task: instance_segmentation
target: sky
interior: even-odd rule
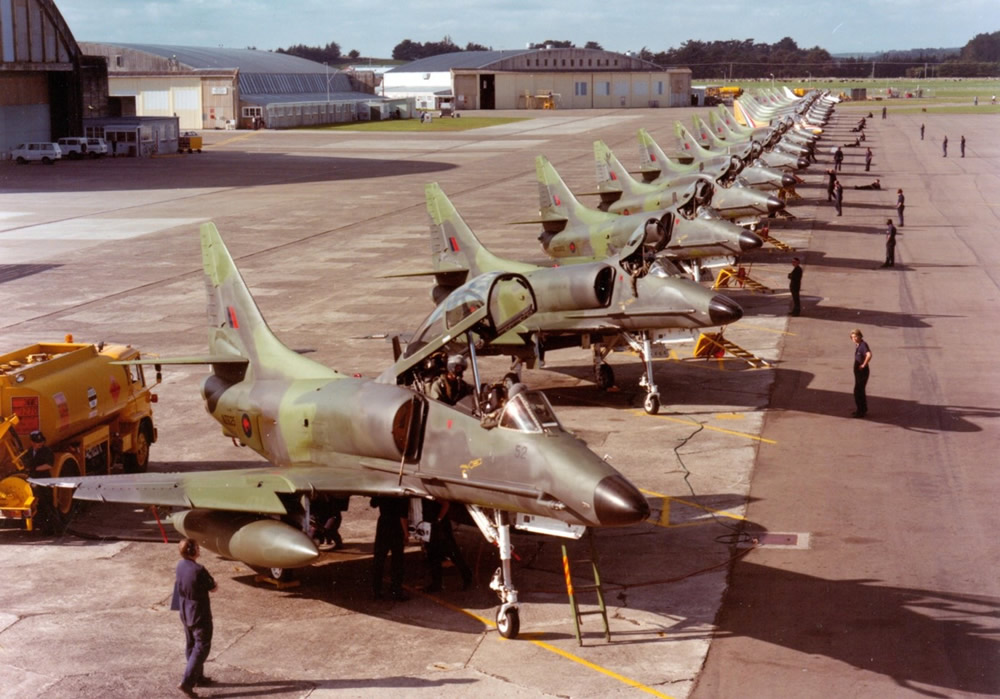
[[[354,48],[365,57],[388,58],[400,41],[437,42],[448,36],[460,47],[472,42],[494,49],[524,49],[529,42],[566,39],[581,47],[588,41],[596,41],[605,49],[619,52],[648,50],[654,53],[678,47],[688,40],[714,41],[734,39],[773,43],[789,35],[802,49],[818,46],[834,54],[917,48],[950,48],[963,46],[977,34],[1000,31],[1000,0],[712,0],[635,0],[624,5],[608,0],[453,0],[449,2],[418,0],[54,0],[77,41],[139,43],[236,48],[276,49],[298,44],[322,46],[335,41],[345,55]]]

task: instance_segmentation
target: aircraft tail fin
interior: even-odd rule
[[[640,170],[644,172],[658,171],[662,171],[666,169],[667,157],[658,144],[644,128],[640,128],[638,133],[640,160]]]
[[[434,272],[439,276],[466,273],[468,278],[495,271],[512,271],[521,272],[520,264],[497,257],[486,248],[466,223],[438,183],[431,183],[425,186],[425,192],[427,211],[430,218],[431,253]]]
[[[536,156],[536,171],[539,187],[539,206],[542,219],[551,221],[560,219],[579,223],[583,221],[585,208],[574,195],[545,156]]]
[[[247,359],[248,373],[257,378],[317,378],[338,375],[335,371],[304,357],[284,345],[271,331],[237,268],[214,223],[203,223],[200,230],[205,286],[208,299],[209,347],[211,356],[218,358],[229,357]]]
[[[679,122],[675,122],[675,134],[677,138],[679,149],[685,153],[699,159],[711,156],[712,154],[698,143],[684,125]]]

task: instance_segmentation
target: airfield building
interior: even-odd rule
[[[630,55],[594,49],[568,48],[454,52],[418,60],[386,72],[383,77],[383,95],[394,98],[413,97],[420,109],[491,110],[495,109],[592,108],[637,108],[686,106],[690,104],[691,70],[686,68],[664,68]]]
[[[387,104],[383,97],[375,95],[371,84],[355,78],[351,72],[337,71],[323,64],[286,54],[255,50],[161,45],[81,42],[81,47],[87,55],[102,56],[107,60],[109,92],[112,109],[120,115],[155,116],[178,115],[182,129],[251,128],[257,124],[271,128],[285,128],[377,118],[399,109],[408,111],[408,101]]]

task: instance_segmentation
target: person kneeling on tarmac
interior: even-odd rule
[[[463,380],[462,376],[467,366],[467,362],[464,356],[459,354],[454,354],[448,357],[445,372],[434,379],[431,384],[429,392],[430,398],[451,405],[455,405],[464,397],[472,393],[472,387]]]

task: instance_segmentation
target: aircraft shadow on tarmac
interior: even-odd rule
[[[955,691],[996,695],[998,678],[996,660],[1000,655],[1000,645],[995,628],[986,628],[975,619],[1000,618],[1000,600],[993,597],[884,585],[873,579],[833,580],[751,563],[744,559],[734,565],[732,577],[740,582],[730,587],[717,624],[716,637],[748,637],[808,655],[825,656],[864,671],[889,676],[901,687],[918,694],[937,697],[952,696]],[[938,649],[948,659],[929,663],[928,648]],[[942,691],[927,690],[927,686],[938,688]]]
[[[853,382],[849,365],[844,373],[844,391],[810,388],[815,375],[810,372],[779,367],[763,370],[751,370],[740,360],[721,360],[712,367],[726,367],[724,371],[706,371],[692,365],[706,360],[664,361],[655,364],[655,375],[662,397],[660,416],[683,416],[689,419],[706,411],[717,412],[720,404],[738,409],[761,409],[794,411],[847,418],[854,409]],[[980,432],[983,428],[970,418],[1000,418],[1000,408],[984,406],[955,406],[930,404],[878,395],[876,374],[868,387],[868,421],[891,425],[919,432]],[[547,365],[548,370],[577,377],[586,382],[578,385],[551,389],[539,386],[553,404],[574,406],[599,405],[613,408],[640,409],[645,395],[637,386],[642,367],[635,363],[613,365],[620,390],[610,393],[593,386],[590,367]],[[771,374],[778,387],[768,406],[756,406],[753,391],[744,390],[747,377],[760,372]]]
[[[141,190],[246,187],[294,183],[327,182],[413,175],[430,176],[457,167],[451,163],[412,159],[391,159],[352,157],[320,157],[279,153],[266,153],[219,151],[192,155],[146,159],[124,158],[61,162],[52,167],[35,167],[0,163],[0,180],[9,191],[24,190],[32,192],[96,192]]]

